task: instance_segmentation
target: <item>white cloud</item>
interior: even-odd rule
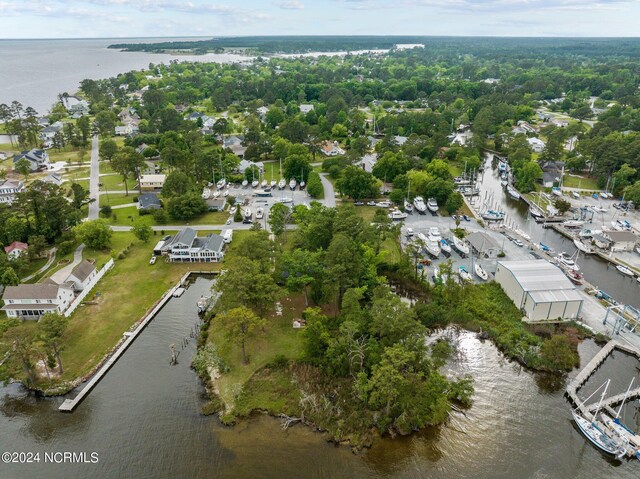
[[[282,9],[289,10],[300,10],[304,9],[304,4],[303,4],[298,0],[286,0],[284,1],[276,2],[273,4]]]

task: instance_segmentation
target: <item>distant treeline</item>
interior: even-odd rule
[[[389,49],[398,44],[424,44],[426,48],[434,48],[442,53],[469,54],[483,57],[502,52],[518,52],[525,55],[531,53],[554,55],[577,55],[589,57],[640,57],[640,39],[631,38],[531,38],[457,37],[403,36],[253,36],[251,37],[237,37],[215,38],[204,40],[165,42],[156,43],[112,44],[109,48],[131,51],[161,52],[169,50],[188,50],[195,53],[202,53],[232,49],[243,49],[256,54],[344,51],[352,51],[370,49]]]

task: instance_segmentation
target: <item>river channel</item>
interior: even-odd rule
[[[572,241],[552,229],[546,229],[534,221],[528,213],[528,205],[523,201],[510,198],[501,186],[498,170],[491,167],[492,154],[486,154],[485,158],[486,162],[484,172],[480,177],[479,185],[481,195],[473,201],[485,202],[506,212],[506,221],[509,225],[514,224],[527,233],[534,243],[543,243],[551,247],[556,253],[563,252],[573,255],[577,249]],[[581,272],[589,283],[604,290],[621,303],[640,307],[640,286],[635,279],[620,274],[612,264],[594,255],[588,255],[580,254],[578,261]]]
[[[381,440],[363,454],[357,456],[344,447],[336,447],[327,442],[325,436],[299,425],[283,431],[278,420],[260,415],[233,428],[222,427],[216,418],[200,415],[204,389],[189,364],[196,348],[193,340],[181,351],[182,343],[198,321],[195,302],[213,284],[209,278],[198,278],[182,297],[170,301],[72,415],[56,410],[63,398],[37,399],[15,384],[0,389],[0,451],[61,452],[98,452],[98,464],[0,464],[0,479],[53,478],[221,478],[348,477],[377,478],[524,478],[637,478],[640,473],[640,462],[610,462],[602,456],[573,428],[569,404],[563,398],[564,380],[532,374],[503,358],[490,341],[479,341],[474,333],[449,331],[458,345],[458,353],[446,366],[448,375],[472,374],[475,384],[474,406],[465,414],[456,414],[450,424],[403,438]],[[585,388],[594,388],[606,377],[615,377],[617,391],[625,388],[632,375],[639,375],[632,358],[616,358],[615,363],[607,361]],[[590,341],[579,346],[583,364],[600,349]],[[169,345],[174,343],[180,353],[177,366],[169,366]],[[639,425],[636,409],[629,405],[624,418]]]

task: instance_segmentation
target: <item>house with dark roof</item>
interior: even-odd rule
[[[63,313],[74,300],[74,285],[70,282],[66,282],[60,285],[49,279],[42,283],[30,284],[21,284],[17,286],[6,286],[2,299],[5,305],[0,309],[6,313],[8,317],[37,320],[43,315],[50,312]]]
[[[210,198],[204,201],[207,203],[207,204],[209,211],[223,211],[225,207],[226,203],[226,197],[220,197],[216,198]]]
[[[94,265],[87,260],[83,260],[77,265],[73,269],[66,281],[72,283],[75,291],[82,291],[93,279],[97,275],[97,271]]]
[[[138,201],[138,209],[143,209],[148,210],[159,209],[163,206],[157,194],[150,192],[148,193],[144,193],[139,196]]]
[[[16,163],[22,159],[26,159],[30,165],[30,171],[34,172],[37,171],[47,169],[49,166],[49,156],[45,150],[37,149],[33,149],[28,151],[23,151],[22,153],[15,155],[13,159],[14,167]]]
[[[11,204],[15,199],[16,195],[24,190],[24,186],[22,181],[12,180],[0,180],[0,204]]]
[[[41,181],[52,184],[59,186],[64,182],[64,179],[57,173],[51,173]]]
[[[224,241],[222,236],[217,234],[210,234],[204,237],[198,237],[195,230],[189,228],[185,228],[168,240],[162,248],[162,252],[167,255],[170,262],[218,262],[223,260],[224,254]]]

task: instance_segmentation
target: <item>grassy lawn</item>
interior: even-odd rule
[[[397,238],[392,237],[388,237],[382,242],[381,249],[387,252],[386,261],[391,264],[395,264],[400,262],[402,258],[402,254],[400,248]]]
[[[355,209],[357,214],[362,218],[368,223],[372,222],[374,217],[375,213],[379,208],[374,206],[357,206]]]
[[[100,190],[103,191],[114,191],[125,190],[124,182],[121,175],[115,174],[108,174],[108,176],[99,176],[99,183],[101,183]],[[130,179],[127,184],[130,190],[135,180]],[[99,170],[101,170],[101,174],[105,172],[102,171],[102,164]]]
[[[215,317],[212,321],[209,338],[218,348],[220,354],[230,367],[230,371],[222,376],[218,382],[220,396],[227,405],[232,406],[236,394],[255,372],[274,360],[276,356],[282,355],[290,359],[297,359],[301,356],[302,348],[302,339],[301,330],[292,328],[292,319],[301,318],[301,313],[305,308],[304,299],[302,295],[291,296],[281,299],[283,313],[281,317],[275,316],[275,311],[271,311],[266,315],[267,325],[264,331],[258,331],[253,338],[248,341],[246,347],[249,362],[246,366],[242,365],[240,348],[227,340],[223,331],[216,326]]]
[[[463,172],[463,167],[458,164],[454,163],[448,163],[449,169],[450,174],[454,177],[460,176]]]
[[[565,174],[563,178],[563,186],[570,188],[578,188],[590,190],[599,190],[598,182],[595,178],[585,177],[576,177]]]
[[[230,215],[226,212],[208,212],[201,216],[188,222],[169,219],[166,221],[171,225],[192,225],[225,224]],[[111,218],[109,218],[109,222],[114,225],[129,226],[139,217],[139,211],[135,205],[130,207],[114,209]],[[152,215],[147,215],[151,225],[158,226],[162,226],[155,221]],[[103,205],[102,194],[100,204]],[[119,204],[126,204],[125,201]],[[129,199],[133,198],[130,194]],[[113,201],[111,204],[114,205]]]
[[[129,194],[128,196],[124,193],[107,193],[101,192],[99,202],[99,206],[109,205],[113,206],[134,203],[134,198],[138,196],[138,193],[134,192]],[[131,207],[135,209],[135,205]],[[120,210],[113,210],[116,211],[122,211]]]
[[[203,263],[178,265],[159,261],[154,265],[149,265],[152,243],[144,244],[140,242],[130,233],[113,233],[112,249],[117,250],[133,244],[126,258],[116,261],[113,269],[105,275],[92,293],[96,303],[81,307],[71,316],[69,326],[65,334],[66,347],[61,355],[66,370],[61,380],[70,380],[88,373],[121,338],[124,333],[150,309],[166,290],[173,286],[184,273],[195,268],[199,270],[218,270],[222,265],[215,263],[209,264]],[[100,266],[109,256],[108,252],[87,250],[85,256],[95,258]]]

